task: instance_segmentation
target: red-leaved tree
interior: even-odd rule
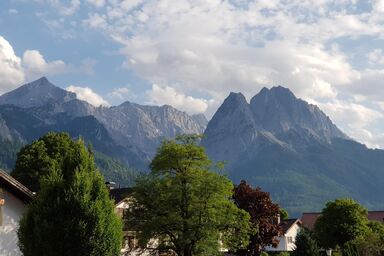
[[[278,223],[279,213],[279,205],[272,202],[269,193],[262,191],[260,187],[253,188],[243,180],[242,180],[238,186],[235,186],[233,197],[236,205],[250,214],[251,218],[250,220],[257,230],[256,234],[252,235],[250,238],[250,242],[247,248],[241,251],[240,254],[249,256],[260,255],[261,251],[267,246],[278,247],[278,242],[277,237],[281,234],[282,230]]]

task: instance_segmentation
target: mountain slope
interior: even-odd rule
[[[0,96],[0,140],[4,148],[7,144],[8,151],[14,151],[15,145],[26,144],[50,131],[67,131],[73,138],[81,137],[88,143],[92,144],[94,149],[105,156],[111,157],[122,164],[138,170],[147,171],[150,159],[154,156],[156,149],[164,138],[173,138],[176,134],[187,133],[203,133],[206,120],[203,116],[193,117],[170,106],[145,106],[128,102],[112,107],[95,107],[84,101],[78,100],[75,94],[62,89],[51,83],[44,77],[24,85],[10,92]],[[5,152],[0,152],[0,159],[5,158],[2,162],[4,166],[11,166],[15,158],[14,153],[10,156]],[[104,166],[114,166],[118,169],[116,164],[109,163]]]
[[[319,108],[295,97],[293,93],[287,89],[280,86],[269,89],[264,88],[247,103],[244,96],[240,94],[231,93],[212,118],[208,125],[201,143],[206,149],[209,156],[217,161],[226,160],[227,164],[226,168],[230,177],[236,182],[244,179],[270,192],[274,199],[278,201],[294,215],[304,211],[321,210],[326,201],[339,197],[353,197],[372,209],[384,208],[384,196],[380,191],[384,184],[383,174],[384,150],[370,150],[363,145],[350,139],[339,129],[332,122]]]
[[[0,97],[0,105],[8,104],[26,108],[44,105],[51,102],[62,103],[75,99],[76,99],[76,94],[61,89],[55,86],[51,83],[44,77],[30,83],[24,85],[12,91],[5,94]]]

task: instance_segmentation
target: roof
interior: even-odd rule
[[[305,227],[312,230],[317,219],[321,214],[320,212],[311,212],[309,213],[303,213],[301,218],[302,224]]]
[[[377,221],[384,222],[384,211],[368,211],[368,219],[372,221]]]
[[[314,225],[317,219],[321,214],[320,212],[313,212],[309,213],[303,213],[301,219],[303,226],[308,227],[306,228],[313,229],[314,227]],[[367,216],[368,220],[384,222],[384,211],[368,211],[368,215]]]
[[[5,189],[13,194],[18,198],[25,203],[27,203],[31,202],[34,197],[34,193],[6,172],[2,170],[0,170],[0,187]]]
[[[133,191],[133,189],[131,188],[117,188],[115,189],[111,189],[110,192],[110,197],[114,200],[116,205],[118,204],[129,196]]]
[[[284,234],[286,234],[290,228],[297,224],[298,224],[300,227],[302,223],[300,219],[285,219],[287,220],[283,220],[280,224],[280,225],[282,228]]]

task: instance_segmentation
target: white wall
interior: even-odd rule
[[[298,233],[300,230],[300,226],[296,224],[294,226],[289,229],[287,233],[283,236],[279,236],[278,239],[279,240],[279,244],[277,248],[274,248],[269,246],[264,249],[267,251],[292,251],[295,249],[295,245],[296,237]]]
[[[2,206],[3,216],[3,221],[0,227],[0,256],[15,256],[22,255],[18,247],[17,242],[18,244],[17,232],[19,220],[21,218],[22,214],[26,209],[26,205],[20,200],[12,194],[4,189],[2,191],[2,196],[5,200],[5,205]]]

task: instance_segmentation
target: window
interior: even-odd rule
[[[123,246],[124,248],[135,249],[137,247],[136,244],[136,240],[134,235],[127,235],[124,237]]]
[[[294,243],[293,238],[294,237],[287,237],[287,242],[290,243]]]

